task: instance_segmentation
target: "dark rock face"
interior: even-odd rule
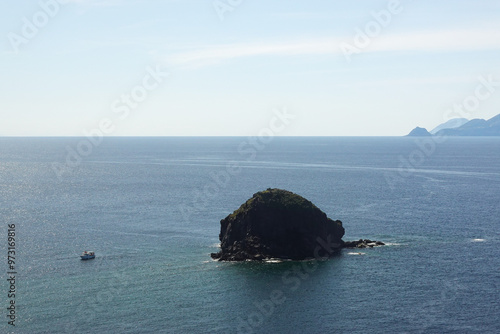
[[[219,237],[221,244],[221,252],[211,254],[214,259],[230,261],[261,260],[268,258],[280,258],[298,260],[317,257],[319,247],[322,251],[321,254],[332,254],[337,252],[342,248],[344,231],[341,221],[329,219],[326,214],[305,198],[288,191],[277,189],[268,189],[268,190],[257,193],[237,210],[221,221],[221,231]]]

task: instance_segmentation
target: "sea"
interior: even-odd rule
[[[10,138],[0,138],[0,267],[1,333],[340,333],[500,333],[500,138],[368,137],[204,137]],[[246,262],[228,263],[211,260],[210,253],[218,251],[220,222],[255,193],[268,188],[283,188],[309,199],[332,219],[341,219],[346,232],[344,240],[372,239],[386,242],[386,246],[364,249],[346,249],[330,260]],[[81,261],[79,256],[85,250],[95,251],[96,259]]]

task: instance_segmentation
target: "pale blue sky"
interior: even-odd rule
[[[220,0],[219,4],[234,4],[232,10],[224,12],[222,21],[213,5],[215,1],[183,0],[60,0],[59,8],[54,6],[55,0],[27,1],[5,0],[0,3],[0,135],[65,135],[78,136],[98,127],[102,119],[111,119],[114,128],[108,135],[255,135],[270,122],[274,108],[285,108],[297,117],[280,135],[370,136],[389,135],[404,135],[417,125],[430,129],[449,118],[448,109],[474,95],[480,76],[500,81],[500,0],[460,1],[399,1],[400,12],[394,13],[383,27],[370,13],[388,10],[390,1],[260,0]],[[119,118],[112,106],[141,83],[151,68],[171,73],[125,117]],[[500,85],[467,114],[472,118],[488,118],[500,113]],[[351,55],[349,63],[341,50],[341,43],[353,44],[357,31],[376,26],[369,45],[358,48],[360,53]],[[27,31],[25,18],[32,23],[38,19],[38,32]],[[53,17],[43,13],[43,3],[53,4],[48,11]]]

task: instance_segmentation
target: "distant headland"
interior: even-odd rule
[[[211,254],[212,258],[222,261],[235,261],[277,259],[303,260],[311,258],[323,258],[338,254],[342,248],[364,248],[384,245],[383,242],[366,239],[346,242],[342,240],[345,231],[340,220],[332,220],[310,201],[292,192],[279,189],[268,189],[255,194],[238,209],[221,221],[220,240],[220,252]]]
[[[465,118],[454,118],[438,126],[431,131],[427,131],[425,128],[417,127],[410,132],[407,136],[419,136],[417,137],[437,135],[438,136],[500,136],[500,114],[488,120],[480,119],[475,119],[469,120]]]

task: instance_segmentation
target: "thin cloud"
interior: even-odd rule
[[[387,86],[392,87],[412,85],[447,85],[469,83],[473,83],[477,82],[477,78],[472,78],[469,76],[455,76],[451,75],[449,76],[435,76],[415,78],[386,79],[380,80],[368,80],[358,81],[350,83],[338,83],[337,86],[342,87],[352,88],[359,87],[374,87]]]
[[[70,3],[89,6],[100,7],[116,6],[121,5],[140,4],[144,4],[144,2],[148,1],[152,2],[158,0],[64,0],[64,4]],[[186,1],[188,0],[161,0],[164,2],[175,2]]]
[[[167,62],[174,65],[179,65],[182,67],[197,68],[220,63],[227,60],[245,57],[266,56],[285,56],[296,55],[319,54],[329,54],[335,52],[336,47],[334,41],[321,40],[321,41],[286,43],[249,43],[245,44],[241,43],[235,44],[210,46],[195,50],[173,54],[167,58]]]
[[[268,16],[278,19],[293,20],[328,20],[337,19],[354,18],[359,16],[353,14],[346,11],[338,11],[334,13],[324,12],[289,12],[273,13],[269,13]]]
[[[124,2],[121,0],[65,0],[64,3],[70,3],[89,6],[105,7],[110,6],[114,6],[122,4]]]
[[[500,49],[500,30],[454,30],[452,31],[422,32],[410,34],[398,34],[388,35],[374,41],[373,48],[366,50],[371,52],[392,51],[426,51],[430,52],[443,51],[466,51],[489,50]]]
[[[66,4],[70,3],[89,7],[108,7],[124,5],[141,4],[148,0],[64,0],[65,5]],[[165,1],[176,2],[181,0],[163,0]]]
[[[242,43],[209,46],[192,50],[174,53],[166,57],[166,61],[169,65],[187,69],[193,69],[222,63],[229,60],[247,57],[270,56],[278,56],[282,57],[291,56],[318,55],[343,55],[340,45],[345,42],[355,47],[354,36],[339,39],[331,38],[314,39],[290,42]],[[380,36],[372,38],[369,46],[365,48],[359,47],[360,54],[379,52],[454,52],[465,51],[500,50],[500,29],[490,30],[461,30],[420,32],[400,34],[386,34],[382,32]]]

